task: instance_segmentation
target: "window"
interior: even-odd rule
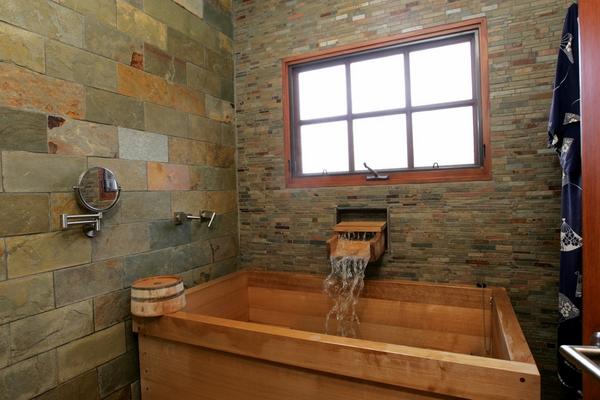
[[[410,182],[439,182],[489,179],[489,124],[487,114],[487,55],[484,19],[477,19],[368,43],[287,59],[283,61],[287,186],[293,187],[383,184]],[[385,180],[366,180],[372,174],[364,164],[389,178]]]

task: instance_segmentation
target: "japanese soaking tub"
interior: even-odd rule
[[[321,292],[323,277],[289,273],[244,271],[186,290],[187,306],[182,311],[155,318],[134,318],[134,328],[139,334],[142,398],[146,400],[159,399],[394,399],[462,398],[488,399],[538,399],[540,395],[539,373],[504,289],[435,284],[403,281],[367,281],[358,306],[360,321],[358,338],[347,338],[324,334],[324,321],[332,301]]]

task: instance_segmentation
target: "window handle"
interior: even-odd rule
[[[366,176],[366,180],[385,180],[389,179],[389,176],[387,175],[381,175],[375,170],[369,167],[365,161],[363,164],[365,168],[366,168],[373,174],[371,175]]]

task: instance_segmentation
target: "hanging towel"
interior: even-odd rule
[[[568,344],[572,345],[581,344],[582,326],[582,243],[581,198],[582,194],[581,179],[580,114],[579,66],[578,47],[578,9],[576,3],[569,7],[565,20],[559,48],[556,75],[550,114],[548,133],[548,144],[557,151],[562,170],[561,215],[560,228],[560,274],[558,308],[558,328],[557,337],[558,345]],[[558,373],[559,379],[565,390],[571,392],[570,398],[576,399],[581,388],[581,374],[558,353]]]

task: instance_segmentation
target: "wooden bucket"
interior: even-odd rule
[[[168,313],[172,313],[181,310],[186,304],[184,288],[182,279],[176,276],[155,276],[137,280],[132,284],[131,291],[131,311],[134,316],[149,317],[160,316]]]

